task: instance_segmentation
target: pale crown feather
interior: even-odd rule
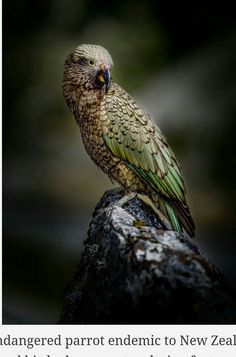
[[[74,53],[78,56],[83,56],[93,58],[96,62],[97,65],[106,64],[110,65],[111,68],[113,66],[113,62],[111,56],[107,50],[103,47],[99,45],[86,44],[82,44],[75,49]]]

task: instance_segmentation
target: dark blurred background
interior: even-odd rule
[[[3,198],[3,323],[57,323],[62,305],[62,294],[67,281],[71,278],[80,257],[82,246],[93,210],[105,190],[113,188],[108,178],[94,165],[85,152],[81,142],[79,129],[64,102],[61,89],[64,57],[77,45],[83,43],[101,44],[109,50],[114,60],[113,78],[137,99],[152,115],[167,137],[181,164],[187,183],[190,203],[197,226],[196,241],[207,255],[221,270],[232,283],[236,285],[235,252],[235,172],[234,147],[236,102],[235,97],[235,57],[236,37],[235,12],[227,2],[198,1],[190,2],[128,0],[124,1],[44,0],[31,2],[23,0],[5,1],[3,5],[3,165],[4,181]]]

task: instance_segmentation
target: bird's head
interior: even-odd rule
[[[101,46],[97,45],[86,44],[82,44],[75,49],[66,59],[65,64],[64,77],[64,81],[71,81],[74,85],[87,87],[85,88],[90,89],[99,89],[103,88],[105,92],[109,89],[111,82],[111,70],[113,63],[112,59],[109,53],[106,49]]]

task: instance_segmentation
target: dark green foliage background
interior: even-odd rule
[[[181,163],[187,183],[190,202],[197,227],[197,241],[205,252],[234,284],[236,280],[234,255],[235,249],[235,174],[235,58],[236,30],[234,22],[234,12],[227,3],[205,1],[184,3],[172,1],[119,1],[43,0],[34,2],[14,0],[3,4],[3,178],[3,323],[56,323],[61,312],[63,287],[71,277],[77,264],[93,209],[104,191],[113,186],[103,173],[96,168],[83,149],[79,131],[63,100],[61,89],[64,57],[79,43],[99,43],[111,52],[114,62],[113,77],[146,107],[163,130]]]

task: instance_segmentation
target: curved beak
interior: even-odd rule
[[[98,73],[96,78],[99,85],[105,85],[106,93],[110,87],[111,81],[111,76],[110,69],[108,68],[102,68]]]
[[[110,87],[111,83],[111,74],[109,69],[105,69],[103,70],[103,74],[105,81],[105,83],[106,93]]]

